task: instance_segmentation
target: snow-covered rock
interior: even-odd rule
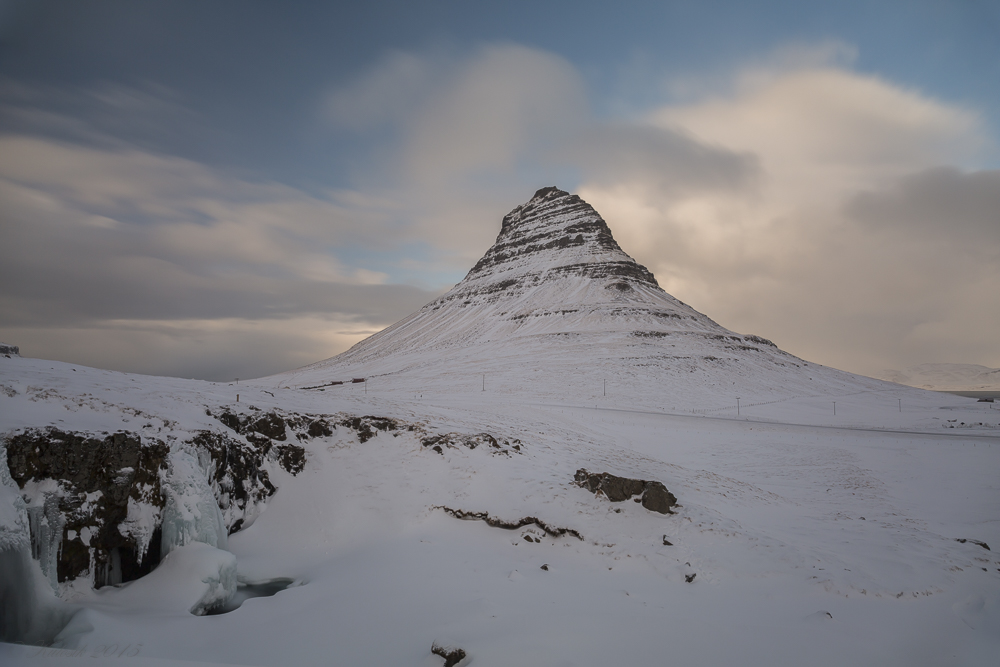
[[[233,554],[203,542],[189,542],[170,551],[150,574],[121,586],[104,588],[94,594],[95,603],[103,607],[149,612],[167,612],[200,615],[222,605],[232,597],[237,587],[237,559]]]
[[[5,465],[25,504],[31,554],[56,592],[80,577],[96,588],[131,581],[149,573],[173,548],[196,541],[224,549],[229,533],[250,525],[276,490],[268,475],[268,465],[296,472],[302,469],[302,447],[289,443],[274,444],[266,435],[248,429],[246,438],[226,433],[220,418],[214,430],[206,429],[171,437],[171,446],[163,438],[130,432],[73,432],[54,427],[18,429],[0,440],[0,447],[10,465]],[[277,419],[284,428],[282,419],[273,413],[262,421]]]
[[[160,554],[148,555],[150,543],[159,536],[158,529],[162,509],[161,474],[166,468],[167,444],[156,440],[143,441],[137,434],[122,431],[111,434],[72,433],[50,427],[43,429],[27,429],[10,435],[3,444],[12,477],[21,488],[28,505],[34,554],[55,590],[59,583],[84,575],[97,587],[135,578],[151,570]]]

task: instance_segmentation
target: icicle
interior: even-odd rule
[[[31,547],[31,556],[39,562],[42,571],[54,591],[58,591],[57,561],[62,541],[65,523],[65,518],[59,510],[59,496],[55,493],[45,493],[43,501],[41,505],[33,503],[26,508],[29,524]]]
[[[61,605],[48,585],[37,563],[32,560],[32,552],[35,547],[41,550],[51,544],[47,538],[34,544],[25,503],[16,484],[11,477],[7,463],[6,447],[0,441],[0,620],[0,641],[44,644],[51,641],[65,626],[72,613]],[[39,524],[44,513],[40,506]],[[58,524],[61,539],[62,524]],[[53,558],[52,564],[53,578],[55,570]]]
[[[202,468],[195,457],[186,452],[178,451],[170,454],[170,467],[162,482],[166,503],[163,511],[161,553],[161,559],[177,547],[194,542],[202,542],[223,550],[227,549],[227,532],[219,506]]]

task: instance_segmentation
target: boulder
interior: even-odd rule
[[[579,469],[574,476],[576,484],[594,493],[601,493],[612,502],[622,502],[637,496],[641,496],[635,500],[641,503],[646,509],[664,514],[673,514],[671,508],[676,505],[677,499],[661,482],[634,479],[621,477],[607,473],[592,473],[584,469]]]

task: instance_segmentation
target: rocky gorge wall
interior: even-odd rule
[[[224,549],[228,535],[250,525],[277,489],[270,477],[278,467],[295,476],[305,465],[305,449],[295,442],[331,432],[324,419],[249,410],[249,415],[218,411],[219,429],[190,432],[183,438],[144,438],[135,432],[95,433],[70,431],[51,426],[18,430],[0,441],[4,469],[23,515],[24,525],[17,529],[26,545],[10,540],[9,550],[25,546],[55,591],[82,577],[94,588],[130,581],[149,573],[172,548],[197,540]],[[9,533],[19,525],[17,508],[9,507]]]

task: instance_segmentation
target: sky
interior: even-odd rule
[[[277,373],[329,357],[410,313],[457,283],[494,241],[504,214],[549,184],[579,194],[602,214],[624,250],[654,272],[662,288],[733,331],[761,335],[804,359],[868,375],[930,362],[1000,365],[1000,4],[992,0],[693,2],[523,2],[397,1],[341,2],[0,0],[0,340],[20,346],[22,355],[123,371],[223,381]]]

